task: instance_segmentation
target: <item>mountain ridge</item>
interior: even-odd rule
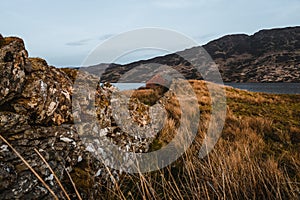
[[[190,63],[186,58],[193,60],[202,53],[201,50],[203,47],[219,68],[220,73],[224,82],[300,82],[300,25],[294,27],[267,29],[261,30],[251,35],[243,34],[236,34],[226,35],[220,38],[213,40],[202,46],[194,47],[178,52],[152,58],[146,60],[142,60],[123,65],[114,63],[110,64],[102,64],[88,67],[87,71],[98,74],[101,69],[101,81],[118,82],[123,75],[134,68],[143,65],[156,64],[167,65],[176,70],[188,79],[203,79],[201,75],[198,71],[191,67],[191,65],[197,65],[200,63]],[[149,73],[138,80],[149,80],[155,73]],[[104,72],[103,68],[106,68]]]

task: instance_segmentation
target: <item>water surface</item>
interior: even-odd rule
[[[145,83],[112,83],[112,85],[113,85],[118,88],[118,89],[122,91],[125,90],[129,90],[138,89],[140,87],[145,86]]]
[[[272,93],[279,94],[300,94],[300,83],[224,83],[224,85],[232,86],[232,87],[249,91],[258,92]]]
[[[224,83],[224,85],[232,86],[232,87],[249,91],[258,92],[272,93],[279,94],[300,94],[300,83]],[[140,87],[144,87],[146,83],[114,83],[112,84],[121,90],[128,90],[137,89]]]

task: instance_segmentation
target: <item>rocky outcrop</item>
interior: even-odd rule
[[[258,32],[251,36],[245,35],[229,35],[204,45],[205,48],[219,66],[224,81],[227,82],[300,82],[300,72],[299,68],[300,64],[300,27],[292,27],[290,28],[263,30]]]
[[[0,133],[40,175],[58,196],[60,198],[64,198],[58,185],[54,180],[53,176],[41,158],[36,154],[35,149],[41,153],[55,172],[63,182],[68,181],[66,174],[65,167],[72,173],[78,163],[88,163],[89,161],[82,159],[85,157],[91,157],[91,163],[99,164],[94,170],[98,170],[101,165],[97,160],[84,151],[84,146],[80,141],[77,131],[72,123],[71,105],[71,100],[72,82],[65,73],[58,69],[47,65],[46,61],[36,58],[29,58],[23,42],[20,38],[11,37],[7,38],[0,37],[0,42],[0,96]],[[0,199],[53,199],[49,192],[18,156],[13,152],[5,142],[0,139]],[[66,187],[69,191],[71,197],[74,193],[71,187]],[[82,196],[86,195],[86,191],[81,189]],[[75,180],[78,175],[73,175]],[[82,166],[80,169],[85,170]]]
[[[101,195],[101,191],[110,188],[114,182],[119,180],[121,171],[108,167],[118,163],[117,158],[113,156],[110,147],[114,144],[117,149],[123,152],[147,152],[160,127],[158,122],[149,119],[161,119],[157,110],[141,103],[137,99],[133,99],[128,102],[125,96],[114,87],[107,83],[100,87],[98,77],[84,71],[68,70],[62,70],[48,65],[45,60],[38,58],[29,58],[23,42],[20,38],[4,38],[0,36],[0,135],[12,145],[49,186],[60,199],[65,199],[64,194],[47,166],[39,156],[36,151],[42,155],[58,177],[72,199],[77,197],[66,172],[69,172],[83,199],[98,199]],[[52,195],[9,146],[4,140],[0,139],[0,199],[53,199]],[[123,157],[124,162],[132,161],[132,157]],[[127,170],[125,166],[119,170]]]
[[[290,27],[287,28],[264,30],[258,32],[251,36],[244,34],[228,35],[204,45],[203,47],[218,66],[224,82],[300,82],[300,27]],[[123,75],[134,68],[147,65],[167,65],[178,71],[187,79],[202,79],[201,74],[192,66],[202,66],[202,56],[203,52],[200,47],[195,47],[183,51],[147,60],[140,61],[124,65],[111,64],[102,75],[102,81],[118,82]],[[155,74],[152,69],[147,73],[143,73],[139,80],[149,80]],[[103,67],[102,65],[90,67],[93,72]],[[205,71],[210,71],[209,66]],[[190,64],[189,60],[194,62]]]
[[[30,71],[30,65],[27,58],[28,54],[25,49],[24,44],[22,40],[18,38],[4,38],[0,35],[0,45],[1,49],[0,54],[0,68],[1,72],[0,77],[0,107],[6,102],[10,100],[21,93],[25,82],[25,73]]]

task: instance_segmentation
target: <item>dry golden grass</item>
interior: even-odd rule
[[[299,151],[300,119],[300,97],[295,95],[274,95],[246,92],[226,87],[227,101],[227,113],[225,125],[222,134],[215,147],[205,158],[199,159],[198,155],[207,127],[207,123],[210,118],[211,103],[204,81],[190,81],[197,95],[199,106],[201,110],[201,120],[197,137],[187,151],[172,165],[151,173],[131,175],[125,175],[119,185],[119,192],[124,196],[106,195],[112,199],[118,198],[123,199],[300,199],[300,155]],[[177,101],[172,98],[166,106],[169,117],[153,146],[153,151],[167,144],[175,136],[181,112]],[[145,92],[135,95],[143,95]]]

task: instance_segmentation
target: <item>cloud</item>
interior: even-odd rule
[[[108,39],[116,34],[105,34],[99,37],[99,39],[100,41]]]
[[[82,40],[71,42],[66,43],[67,46],[81,46],[86,45],[93,39],[82,39]]]
[[[98,37],[89,38],[76,41],[66,43],[67,46],[82,46],[87,45],[92,41],[94,40],[95,41],[99,40],[102,41],[107,39],[115,35],[116,34],[105,34],[101,36],[97,38]]]

